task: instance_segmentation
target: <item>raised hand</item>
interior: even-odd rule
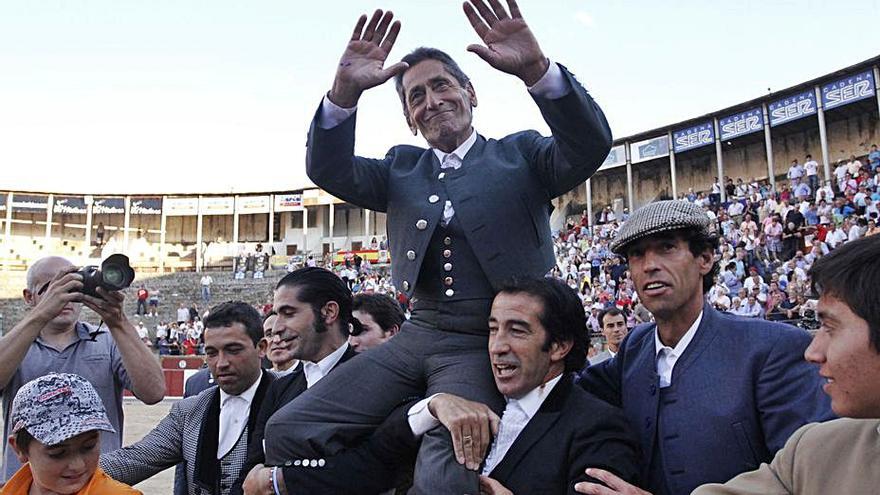
[[[510,11],[509,16],[499,0],[488,0],[489,6],[482,0],[471,0],[463,4],[463,9],[470,23],[485,45],[473,44],[467,47],[468,51],[475,53],[497,70],[517,76],[530,86],[536,83],[548,69],[549,62],[542,52],[538,43],[522,16],[515,0],[507,0]]]
[[[354,107],[363,91],[381,84],[406,69],[408,64],[401,62],[384,69],[385,62],[396,40],[401,26],[399,20],[392,23],[393,13],[376,10],[367,24],[367,16],[363,15],[359,18],[346,48],[340,60],[333,85],[328,97],[332,102],[344,108]]]

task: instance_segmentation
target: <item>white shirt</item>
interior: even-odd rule
[[[254,383],[240,395],[229,395],[220,388],[220,414],[217,458],[222,459],[234,446],[240,437],[249,417],[251,404],[262,377],[261,373]]]
[[[817,175],[818,169],[818,164],[815,160],[811,160],[806,162],[803,166],[806,172],[806,175],[809,176]]]
[[[328,374],[339,361],[348,348],[348,342],[345,343],[323,359],[316,363],[307,361],[303,361],[303,370],[307,384],[307,388],[311,388],[316,383]]]
[[[201,278],[200,282],[202,286],[209,286],[213,283],[213,279],[210,275],[206,275]]]
[[[701,309],[701,312],[688,330],[682,337],[674,348],[667,346],[660,341],[658,330],[655,328],[655,345],[657,360],[657,372],[660,378],[660,387],[664,388],[671,385],[672,375],[674,367],[678,359],[685,351],[687,347],[692,340],[702,319],[703,313]]]
[[[507,399],[507,405],[501,419],[499,430],[487,456],[482,473],[486,476],[497,466],[516,439],[528,423],[532,419],[561,378],[561,374],[543,385],[535,388],[520,399]],[[427,406],[431,399],[441,394],[435,394],[430,397],[422,400],[410,408],[408,421],[414,434],[417,438],[441,423],[433,416]]]

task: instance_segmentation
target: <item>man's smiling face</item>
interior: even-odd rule
[[[443,64],[437,60],[424,60],[409,68],[405,73],[402,80],[405,102],[405,113],[408,123],[413,130],[417,129],[431,146],[445,152],[452,152],[472,134],[472,107],[476,106],[477,101],[473,88],[469,82],[464,88],[453,75],[448,72]]]

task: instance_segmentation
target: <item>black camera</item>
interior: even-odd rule
[[[118,291],[129,287],[135,278],[135,273],[129,262],[129,258],[125,255],[121,254],[113,254],[103,261],[100,267],[93,265],[82,267],[76,272],[81,275],[83,280],[83,286],[80,292],[95,297],[100,297],[95,290],[99,287],[101,287],[108,291]]]

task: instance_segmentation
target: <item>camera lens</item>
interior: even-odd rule
[[[115,266],[106,267],[103,271],[103,278],[105,283],[109,285],[116,286],[120,286],[124,283],[125,276],[123,272],[119,267]]]

